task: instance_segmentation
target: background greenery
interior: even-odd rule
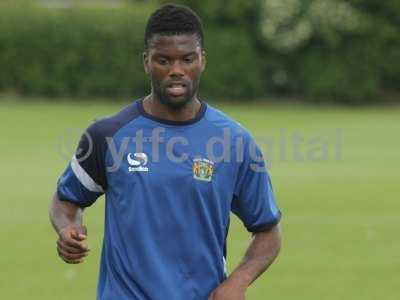
[[[277,147],[272,154],[265,146],[264,151],[270,154],[270,171],[279,205],[282,209],[283,248],[279,259],[271,268],[248,292],[248,300],[276,299],[373,300],[379,299],[398,300],[398,276],[400,265],[400,241],[397,237],[400,226],[399,177],[400,162],[399,107],[352,109],[354,108],[292,106],[244,103],[218,106],[253,132],[259,142],[272,137],[278,144],[280,131],[283,127],[287,134],[287,155],[285,161],[279,159]],[[38,98],[30,102],[22,102],[18,99],[1,98],[0,157],[1,198],[0,229],[0,294],[2,299],[62,300],[77,299],[95,299],[95,294],[104,216],[104,199],[100,198],[96,204],[85,212],[85,219],[89,232],[89,242],[92,252],[83,265],[66,265],[56,255],[56,237],[47,218],[47,207],[58,177],[64,169],[70,156],[66,153],[75,147],[80,132],[93,119],[119,110],[122,104],[108,104],[102,101],[77,102],[66,99],[59,103],[49,103],[48,99]],[[300,132],[305,139],[300,151],[305,155],[312,149],[309,140],[320,136],[328,141],[328,159],[295,161],[291,152],[290,134]],[[235,218],[230,231],[228,250],[228,262],[230,271],[240,261],[250,237]],[[341,160],[336,160],[336,128],[341,128],[342,136]],[[61,147],[61,141],[72,132],[77,134],[70,147]]]
[[[186,4],[194,8],[203,17],[206,30],[206,48],[208,52],[208,67],[203,79],[201,90],[203,96],[214,99],[264,98],[268,96],[299,97],[309,101],[359,103],[385,101],[398,101],[400,77],[400,5],[398,1],[320,0],[246,0],[217,1],[184,0],[177,2]],[[115,6],[99,5],[72,5],[62,8],[51,8],[35,5],[33,1],[23,1],[23,6],[17,1],[12,4],[1,4],[0,33],[0,91],[6,92],[10,91],[28,95],[65,96],[123,96],[136,97],[141,96],[149,89],[142,65],[143,33],[146,20],[157,5],[155,1],[133,1]]]

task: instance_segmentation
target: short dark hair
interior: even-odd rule
[[[148,49],[148,41],[155,35],[164,35],[166,36],[188,34],[196,34],[199,39],[202,49],[204,45],[204,37],[202,23],[200,17],[192,10],[187,6],[171,4],[167,4],[156,10],[150,17],[147,23],[144,40],[145,48]]]

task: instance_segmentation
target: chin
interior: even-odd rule
[[[165,95],[165,97],[160,97],[161,103],[165,105],[170,108],[175,109],[181,109],[185,107],[188,103],[190,103],[193,97],[188,96],[190,95],[185,95],[181,97],[171,98]]]

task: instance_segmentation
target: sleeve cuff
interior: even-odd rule
[[[251,233],[258,233],[270,230],[272,228],[278,224],[279,224],[281,219],[282,215],[281,211],[279,211],[277,217],[273,220],[269,222],[259,225],[252,227],[247,227],[247,230]]]
[[[78,202],[66,197],[57,189],[57,195],[59,200],[64,202],[68,202],[82,209],[86,208],[87,207],[92,205],[94,203],[92,202],[89,204],[85,204],[81,202]]]

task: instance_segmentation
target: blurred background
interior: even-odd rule
[[[279,205],[283,211],[282,228],[284,238],[282,252],[276,263],[248,290],[248,299],[317,299],[392,300],[399,298],[400,244],[398,233],[400,222],[400,1],[345,0],[186,0],[177,2],[192,7],[203,18],[208,65],[201,82],[201,98],[224,111],[250,130],[264,150]],[[151,12],[167,1],[80,0],[1,0],[0,5],[0,170],[2,211],[0,215],[0,298],[8,299],[95,299],[95,295],[104,216],[104,198],[100,198],[94,206],[86,211],[85,221],[89,231],[89,241],[92,251],[84,265],[63,264],[56,255],[56,236],[48,222],[47,208],[58,178],[68,162],[84,129],[96,118],[114,113],[128,103],[148,93],[150,86],[142,65],[144,26]],[[231,271],[240,260],[251,238],[234,216],[228,244],[228,264]]]

